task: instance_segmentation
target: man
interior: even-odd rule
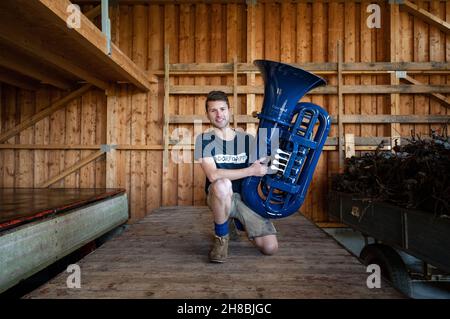
[[[225,93],[220,91],[213,91],[208,94],[205,105],[207,117],[214,129],[210,132],[201,134],[196,138],[195,153],[195,159],[199,161],[206,176],[205,190],[207,194],[207,203],[213,213],[215,226],[215,236],[213,248],[208,255],[211,262],[224,263],[228,255],[229,229],[229,218],[231,226],[234,226],[234,220],[237,219],[236,226],[246,231],[249,239],[263,254],[270,255],[274,254],[278,248],[275,227],[271,222],[254,212],[243,203],[240,196],[242,179],[249,176],[264,176],[269,168],[260,161],[264,159],[257,160],[250,165],[249,160],[249,149],[254,137],[250,135],[236,131],[229,126],[230,110],[228,99]]]

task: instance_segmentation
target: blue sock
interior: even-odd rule
[[[218,237],[222,237],[228,235],[229,231],[228,224],[228,219],[225,223],[221,224],[214,223],[215,225],[215,233]]]
[[[237,229],[241,231],[245,231],[245,229],[241,222],[236,218],[234,218],[234,222],[236,226]]]

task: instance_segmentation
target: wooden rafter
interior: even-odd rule
[[[67,169],[56,176],[38,186],[38,187],[43,188],[49,187],[51,185],[64,178],[87,164],[96,159],[105,153],[105,151],[101,150],[94,152],[90,155],[78,162],[74,165],[68,168]]]
[[[447,34],[450,34],[450,23],[447,22],[439,18],[427,11],[419,7],[413,3],[407,0],[403,0],[400,4],[400,10],[409,13],[418,18],[431,25],[438,28]]]
[[[69,29],[73,39],[94,55],[100,58],[112,68],[126,79],[141,89],[147,91],[150,89],[150,85],[147,74],[142,70],[128,57],[119,50],[115,45],[111,44],[111,56],[107,56],[107,40],[105,35],[85,16],[81,14],[81,24],[84,27]],[[39,3],[54,14],[53,19],[64,27],[70,14],[67,10],[68,5],[71,4],[69,0],[62,0],[58,1],[48,0],[38,0]],[[28,0],[20,0],[23,1],[30,1]]]
[[[148,91],[150,87],[150,82],[158,82],[155,77],[139,67],[112,43],[109,56],[106,37],[85,15],[81,14],[79,27],[68,27],[67,23],[71,20],[73,13],[68,9],[71,4],[69,0],[9,0],[0,2],[0,41],[17,48],[25,52],[41,63],[56,67],[75,78],[91,83],[102,89],[107,90],[110,82],[127,82],[133,84],[141,90]]]
[[[36,65],[27,60],[25,56],[19,56],[16,52],[12,52],[6,48],[2,47],[0,50],[0,65],[6,68],[14,71],[39,81],[39,82],[49,84],[61,89],[66,90],[70,89],[73,86],[67,80],[59,78],[41,67]]]
[[[432,97],[436,99],[445,106],[445,107],[450,108],[450,100],[445,96],[441,94],[437,93],[429,93]],[[404,80],[416,85],[423,85],[423,83],[419,81],[418,81],[413,78],[409,76],[405,76]]]
[[[95,18],[100,15],[101,11],[101,5],[97,5],[97,6],[93,8],[84,14],[87,18],[91,20]]]
[[[35,91],[38,89],[38,85],[39,83],[29,78],[16,73],[8,69],[1,67],[0,68],[0,81],[13,86],[28,90]]]
[[[25,120],[8,131],[0,135],[0,143],[5,141],[12,137],[44,118],[53,113],[57,110],[67,105],[67,103],[80,96],[91,88],[91,84],[86,84],[78,89],[70,93],[36,114]]]
[[[97,86],[102,89],[107,89],[108,84],[91,73],[79,67],[64,57],[61,56],[46,49],[46,45],[42,40],[30,36],[30,31],[20,25],[15,25],[10,21],[3,20],[0,24],[0,40],[28,53],[30,56],[34,56],[48,64],[52,65],[60,69]]]

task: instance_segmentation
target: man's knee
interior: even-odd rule
[[[258,248],[263,254],[268,255],[274,255],[278,250],[278,243],[276,237],[269,236],[271,237],[267,238],[260,238],[255,240],[255,242]]]
[[[212,183],[210,190],[211,190],[213,195],[217,198],[221,200],[231,197],[232,193],[232,184],[230,180],[228,179],[222,178],[224,179],[219,179]]]
[[[263,254],[268,255],[274,255],[278,250],[278,243],[276,242],[268,242],[270,243],[265,243],[262,249],[261,250]]]

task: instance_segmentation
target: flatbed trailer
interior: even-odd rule
[[[340,222],[362,233],[366,240],[366,245],[361,252],[360,257],[366,264],[378,263],[382,272],[397,288],[408,294],[411,290],[408,271],[398,252],[402,251],[423,261],[425,266],[431,265],[446,274],[450,274],[450,216],[446,215],[438,216],[429,212],[399,207],[389,203],[371,200],[360,195],[331,191],[329,198],[329,214]],[[375,244],[369,244],[367,238],[375,238]]]

